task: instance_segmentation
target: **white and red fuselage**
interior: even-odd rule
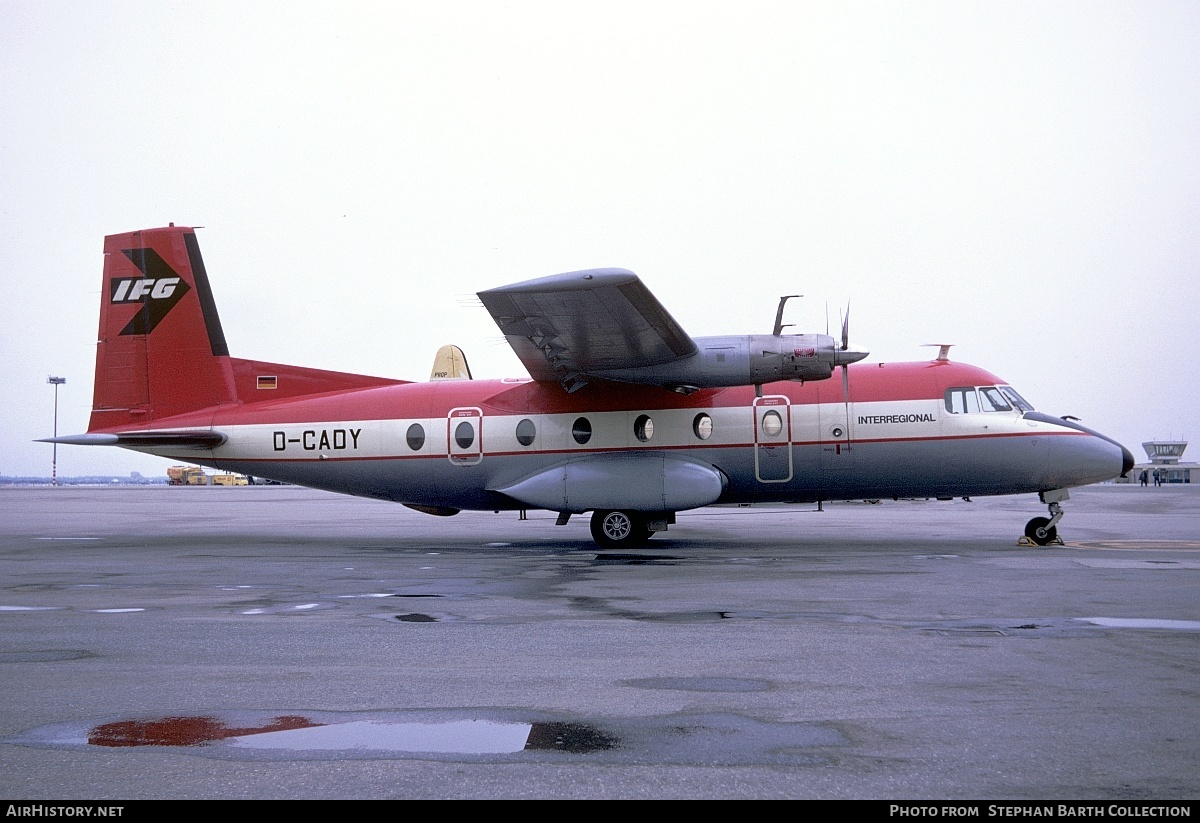
[[[157,421],[158,428],[214,430],[228,439],[209,450],[152,450],[224,469],[331,490],[425,506],[466,509],[513,509],[533,506],[496,492],[550,465],[608,455],[656,454],[713,465],[729,480],[716,502],[791,501],[892,497],[1006,494],[1061,488],[1113,477],[1121,471],[1121,452],[1105,439],[1051,420],[1030,419],[1021,411],[949,413],[944,400],[947,390],[1003,385],[995,376],[969,365],[936,361],[925,363],[866,364],[850,366],[851,402],[845,403],[839,381],[767,384],[760,399],[750,387],[702,390],[687,397],[637,385],[568,395],[556,385],[526,380],[465,380],[396,384],[287,399],[270,398],[271,389],[253,389],[252,399]],[[640,439],[634,425],[644,416],[653,424],[651,436]],[[761,424],[772,411],[779,415],[781,427]],[[559,510],[585,511],[565,498]]]

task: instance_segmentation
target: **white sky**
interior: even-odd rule
[[[787,315],[800,331],[824,331],[826,301],[836,330],[839,306],[850,300],[852,341],[873,350],[868,362],[930,359],[922,342],[954,342],[953,357],[993,370],[1046,413],[1073,414],[1141,454],[1143,439],[1200,436],[1200,285],[1200,6],[1194,2],[796,2],[416,3],[0,2],[0,280],[8,297],[0,306],[0,475],[49,474],[51,446],[30,442],[51,433],[53,392],[45,376],[61,374],[59,433],[87,430],[104,235],[167,224],[196,225],[231,351],[236,356],[411,379],[427,379],[435,348],[449,341],[463,346],[477,378],[525,374],[473,292],[579,267],[618,266],[635,270],[691,335],[769,332],[780,293],[806,295]],[[164,471],[169,462],[116,449],[60,447],[59,475]]]

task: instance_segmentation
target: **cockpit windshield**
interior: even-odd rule
[[[1013,407],[1022,412],[1034,411],[1033,406],[1028,402],[1010,386],[999,386],[998,388],[1011,403]]]
[[[1006,411],[1011,411],[1011,406],[1000,391],[995,387],[982,387],[978,389],[983,411],[987,412]]]
[[[989,386],[975,387],[952,387],[945,392],[945,407],[951,414],[971,414],[983,412],[1010,412],[1015,409],[1021,412],[1032,411],[1033,407],[1009,386]]]

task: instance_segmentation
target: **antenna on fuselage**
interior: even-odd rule
[[[949,352],[951,347],[956,344],[944,343],[932,343],[928,344],[921,344],[925,347],[939,347],[939,352],[934,362],[949,362]]]
[[[783,324],[782,319],[786,303],[789,299],[802,297],[804,295],[785,295],[780,298],[778,306],[773,330],[772,334],[777,337],[781,335],[783,328],[789,327],[795,324]]]

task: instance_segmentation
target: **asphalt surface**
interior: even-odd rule
[[[1073,491],[1060,530],[1066,545],[1037,548],[1016,545],[1027,519],[1046,513],[1035,497],[865,503],[682,512],[675,527],[638,552],[598,553],[581,516],[558,528],[549,514],[473,513],[437,519],[388,504],[292,488],[0,488],[0,797],[33,799],[244,798],[817,798],[1175,800],[1200,798],[1200,488],[1105,486]]]

